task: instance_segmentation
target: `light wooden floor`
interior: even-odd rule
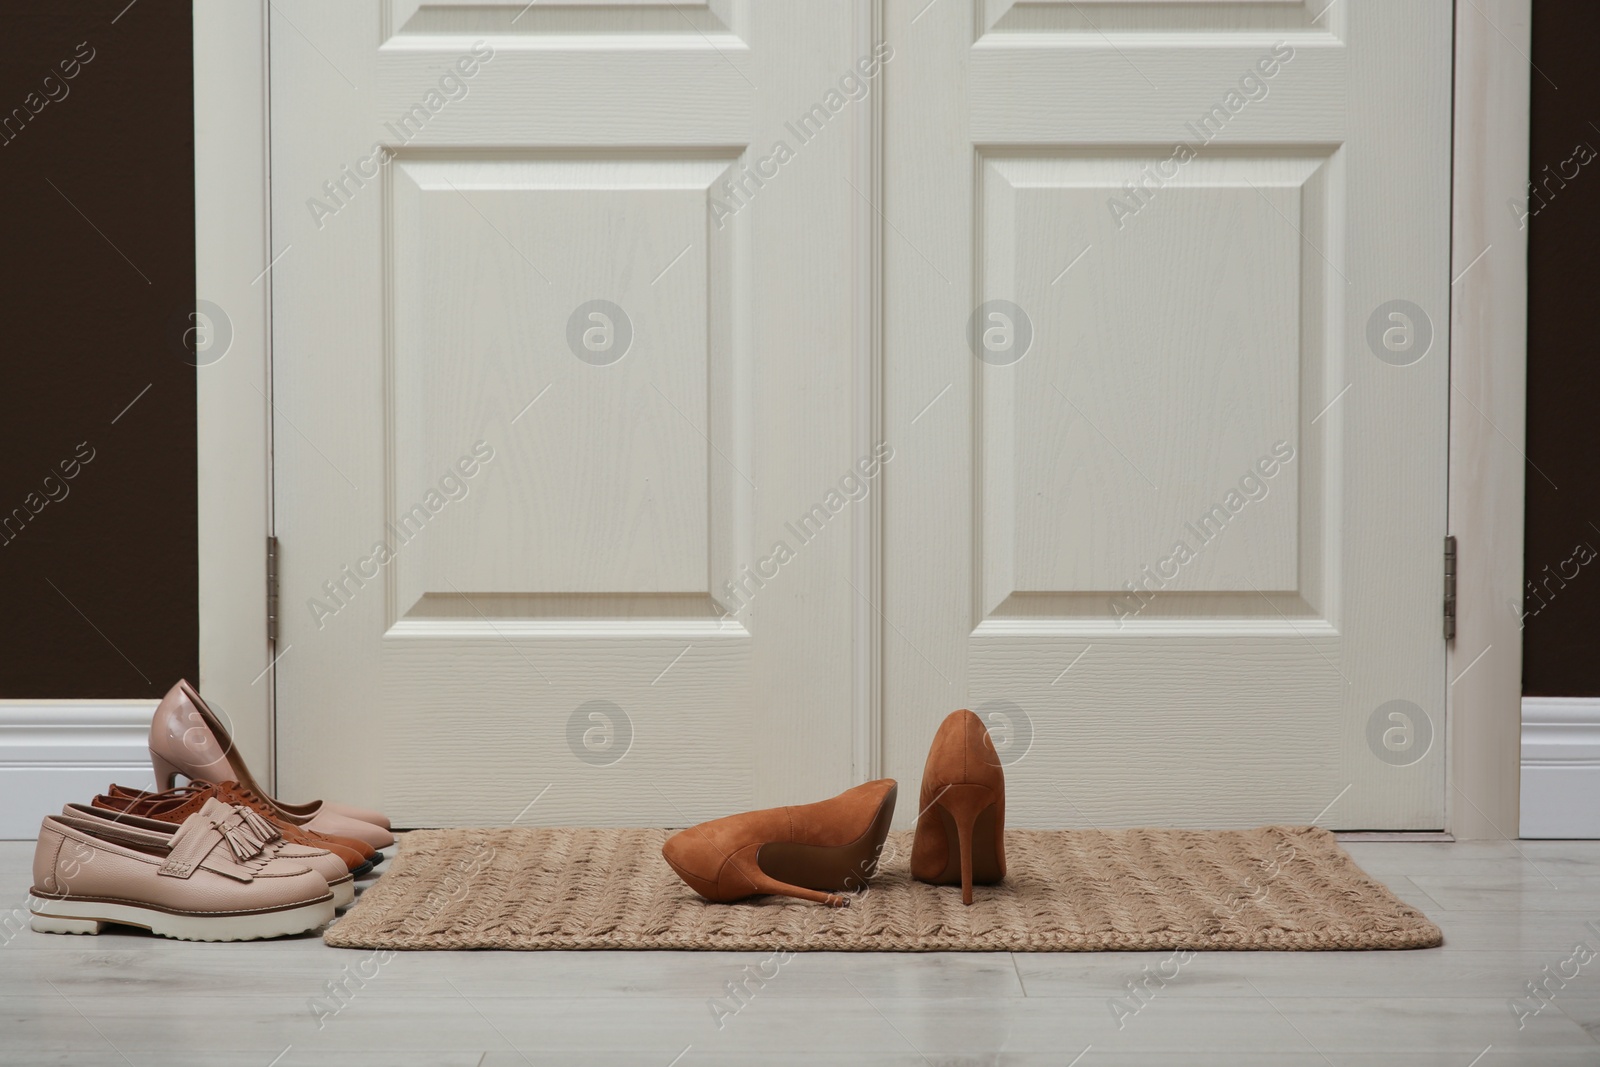
[[[1421,1065],[1425,1067],[1600,1064],[1600,842],[1363,843],[1347,846],[1360,864],[1441,925],[1447,944],[1438,950],[1359,953],[1201,953],[1120,1026],[1110,1002],[1167,953],[1069,954],[802,954],[764,967],[770,978],[719,1024],[712,1006],[768,959],[761,953],[410,953],[383,962],[369,953],[330,949],[317,938],[242,944],[190,944],[128,932],[90,938],[35,934],[6,921],[0,953],[0,1064],[409,1067],[753,1064],[1013,1065]],[[0,920],[26,899],[32,845],[0,842]],[[1574,973],[1542,1010],[1520,1021],[1510,1005],[1545,973]],[[349,990],[336,1014],[319,1016],[312,1003],[342,979]]]

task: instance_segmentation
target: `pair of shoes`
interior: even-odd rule
[[[894,779],[882,779],[857,786],[831,799],[811,804],[768,809],[724,817],[677,832],[662,845],[663,857],[678,876],[704,899],[723,904],[762,894],[785,895],[833,906],[848,905],[848,892],[860,890],[874,873],[890,826],[898,789]],[[949,714],[935,735],[925,766],[911,864],[913,878],[936,885],[960,884],[965,905],[973,903],[973,884],[994,884],[1004,879],[1004,774],[997,752],[980,718],[967,709]]]
[[[289,859],[322,875],[331,892],[335,909],[347,908],[355,900],[355,874],[341,857],[327,849],[291,841],[280,834],[276,827],[248,808],[212,799],[198,806],[192,814],[210,812],[206,819],[218,820],[237,858],[250,859],[264,853],[269,858]],[[145,818],[125,813],[115,813],[99,806],[70,803],[63,807],[62,817],[81,823],[88,819],[94,828],[109,825],[124,829],[131,829],[162,838],[167,846],[180,833],[188,817],[178,822]]]
[[[383,849],[395,843],[388,818],[377,812],[326,801],[290,804],[275,799],[259,786],[235,748],[228,730],[194,687],[182,679],[164,697],[154,714],[149,737],[149,748],[158,789],[172,789],[179,774],[193,781],[216,783],[232,782],[261,799],[272,813],[267,816],[280,825],[291,825],[329,836],[362,840],[375,849]]]
[[[186,940],[231,941],[291,935],[316,929],[331,920],[339,903],[354,898],[353,878],[333,854],[284,841],[256,813],[211,799],[174,829],[170,825],[74,804],[43,820],[34,859],[30,906],[32,928],[42,933],[97,934],[109,923],[142,927],[157,935]]]
[[[359,877],[371,871],[379,854],[372,846],[362,840],[321,834],[276,818],[270,805],[256,793],[233,782],[215,783],[192,781],[187,785],[157,793],[136,790],[112,784],[107,793],[95,797],[91,803],[93,808],[122,815],[159,821],[173,827],[214,799],[226,804],[246,808],[270,824],[286,842],[327,851],[339,858],[350,874]]]

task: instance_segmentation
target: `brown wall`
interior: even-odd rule
[[[1600,339],[1596,335],[1600,257],[1600,79],[1596,74],[1595,43],[1600,37],[1600,4],[1540,0],[1533,7],[1531,172],[1538,196],[1528,198],[1526,222],[1529,242],[1528,410],[1524,632],[1524,692],[1529,695],[1600,696],[1600,449],[1595,442],[1600,423]]]
[[[156,696],[197,667],[195,370],[182,359],[183,314],[194,306],[191,10],[186,2],[72,2],[0,6],[0,204],[5,205],[0,253],[0,463],[0,699]]]

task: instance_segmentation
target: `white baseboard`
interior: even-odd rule
[[[1527,838],[1600,839],[1600,698],[1524,697],[1522,703],[1520,837]]]
[[[111,783],[151,789],[154,778],[148,751],[148,732],[157,700],[48,701],[0,700],[0,840],[31,840],[37,837],[40,821],[70,801],[87,802]]]
[[[1453,834],[1447,831],[1335,831],[1335,837],[1340,843],[1349,842],[1361,843],[1368,842],[1409,842],[1432,843],[1452,843],[1456,840]]]

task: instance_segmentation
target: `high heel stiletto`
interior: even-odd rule
[[[1005,877],[1004,830],[1004,775],[1000,760],[983,721],[968,709],[951,713],[940,726],[930,748],[921,785],[919,815],[913,843],[911,870],[915,879],[937,885],[961,884],[963,905],[973,904],[973,884],[996,884]]]
[[[192,780],[216,783],[234,782],[266,799],[274,811],[286,820],[320,833],[359,839],[379,850],[395,843],[387,818],[377,812],[321,801],[292,805],[274,799],[256,782],[234,745],[227,729],[194,687],[182,679],[162,699],[153,717],[149,738],[149,748],[158,790],[172,789],[179,774]]]
[[[767,809],[720,818],[677,832],[662,845],[663,857],[684,882],[709,901],[724,903],[763,894],[784,895],[833,906],[847,906],[849,892],[863,887],[875,870],[891,822],[898,786],[891,778],[859,785],[829,800],[806,805]]]

